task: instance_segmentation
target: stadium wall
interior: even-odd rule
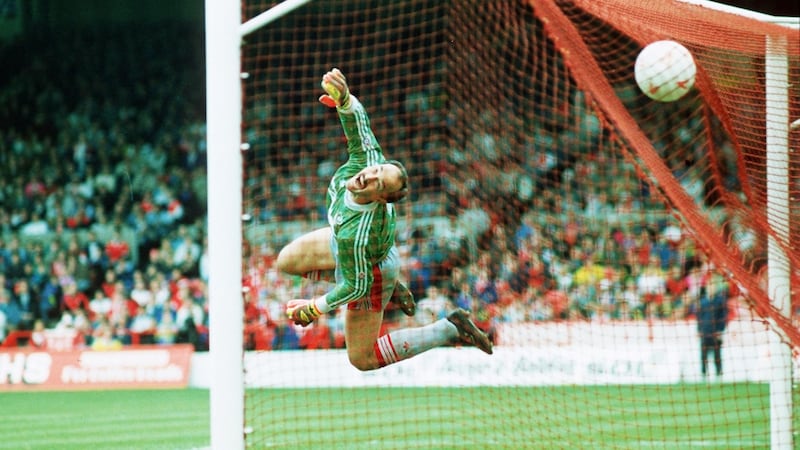
[[[167,346],[150,345],[126,347],[112,350],[96,351],[66,346],[62,349],[30,347],[0,348],[0,393],[7,391],[130,389],[177,388],[187,387],[192,360],[193,347],[187,343]]]
[[[315,350],[247,352],[244,360],[247,386],[280,388],[385,386],[406,387],[603,385],[632,384],[669,384],[701,382],[698,340],[694,321],[652,322],[641,321],[625,323],[554,322],[505,325],[497,332],[502,338],[493,355],[488,356],[473,348],[438,348],[407,361],[370,372],[359,372],[349,364],[345,350]],[[96,351],[77,349],[0,348],[0,391],[27,390],[120,389],[165,387],[210,388],[213,369],[208,352],[194,352],[188,345],[127,347],[119,350]],[[723,337],[723,382],[768,382],[770,370],[768,333],[763,323],[738,318],[730,323]],[[800,382],[800,356],[794,359],[794,379]]]
[[[453,348],[435,349],[409,360],[371,372],[360,372],[349,365],[345,350],[326,350],[249,352],[244,356],[247,387],[349,387],[372,386],[415,387],[448,386],[508,386],[666,384],[701,382],[698,339],[694,321],[667,323],[635,323],[621,324],[572,323],[518,324],[501,328],[502,344],[496,347],[494,355],[488,356],[473,348]],[[745,320],[733,320],[723,337],[723,382],[768,382],[770,369],[768,335],[762,323]],[[194,355],[189,385],[196,387],[209,387],[212,370],[208,354],[199,353]],[[800,372],[800,359],[795,358],[795,378]]]

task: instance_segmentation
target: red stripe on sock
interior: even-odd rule
[[[380,368],[396,362],[400,360],[400,359],[393,345],[390,335],[382,335],[375,341],[374,348],[379,365]]]
[[[374,344],[374,350],[379,366],[379,367],[383,367],[387,365],[380,350],[380,347],[378,341],[376,340]]]

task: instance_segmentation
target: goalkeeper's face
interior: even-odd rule
[[[388,201],[396,193],[405,188],[404,173],[395,165],[386,163],[377,165],[370,166],[362,170],[357,174],[349,179],[346,184],[347,189],[352,193],[357,202],[362,203],[368,203],[376,201]]]

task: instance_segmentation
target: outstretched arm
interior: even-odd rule
[[[339,69],[335,68],[323,75],[321,84],[326,93],[318,99],[327,106],[337,109],[344,133],[348,142],[348,152],[353,163],[366,166],[380,163],[384,161],[383,152],[372,130],[368,116],[363,106],[355,96],[351,94],[346,78]]]
[[[332,108],[339,107],[337,108],[348,109],[350,105],[350,99],[349,88],[345,76],[337,67],[323,75],[321,86],[326,93],[319,97],[319,101],[325,105]]]

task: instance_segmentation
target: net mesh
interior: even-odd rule
[[[498,445],[510,448],[597,445],[605,448],[704,442],[723,447],[767,446],[769,428],[764,385],[769,367],[768,335],[775,331],[793,351],[800,345],[797,316],[800,282],[800,157],[797,151],[800,132],[787,126],[800,116],[800,41],[798,31],[685,3],[649,0],[492,1],[352,1],[315,1],[248,35],[243,46],[244,138],[251,148],[245,153],[244,208],[250,218],[245,227],[246,344],[249,348],[247,418],[256,430],[247,440],[254,445],[290,445],[304,423],[317,429],[315,446],[351,448],[381,441],[387,447]],[[335,114],[318,103],[320,76],[332,67],[340,67],[369,113],[374,133],[389,157],[403,161],[410,175],[411,195],[400,207],[398,243],[403,258],[403,276],[419,301],[442,293],[452,305],[467,304],[501,349],[511,352],[478,389],[391,393],[383,388],[412,385],[400,369],[377,379],[337,369],[347,361],[344,353],[276,352],[281,349],[342,348],[342,320],[335,312],[315,331],[294,329],[282,320],[285,301],[324,292],[325,285],[289,277],[274,270],[274,258],[281,246],[305,232],[325,226],[325,190],[333,170],[346,157],[344,137]],[[691,51],[698,66],[696,85],[686,96],[670,104],[651,101],[635,85],[633,63],[646,43],[664,39],[677,40]],[[723,342],[724,383],[710,400],[702,383],[696,323],[699,297],[714,285],[726,286],[728,326]],[[326,381],[293,391],[293,383],[264,379],[301,380],[311,371],[327,372]],[[245,1],[243,22],[275,5],[273,1]],[[410,325],[407,319],[390,308],[384,329]],[[392,405],[384,420],[369,415],[374,402]],[[476,382],[451,374],[447,387],[472,386]],[[537,388],[557,384],[594,385],[567,390]],[[436,377],[409,364],[409,376]],[[730,414],[710,418],[707,411],[725,407]],[[773,67],[785,67],[786,75],[773,80]],[[521,425],[513,420],[514,413],[531,418]],[[652,355],[620,358],[620,353]],[[538,387],[515,392],[519,385]]]

